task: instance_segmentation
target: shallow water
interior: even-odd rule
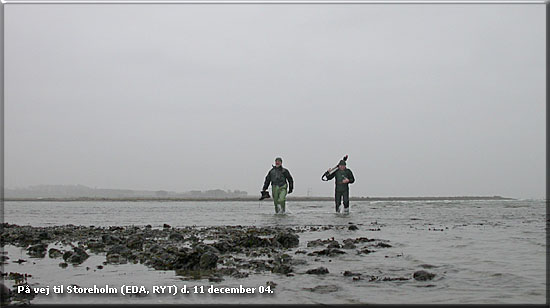
[[[270,280],[277,283],[274,294],[250,295],[214,295],[208,294],[127,296],[115,295],[38,295],[31,303],[307,303],[481,303],[492,304],[515,303],[545,303],[546,277],[545,255],[546,251],[545,202],[540,200],[508,200],[504,201],[407,201],[351,202],[351,215],[333,214],[333,202],[289,202],[287,215],[273,215],[274,207],[269,201],[259,202],[4,202],[4,221],[13,224],[39,226],[63,225],[67,224],[93,226],[134,225],[160,227],[165,223],[174,227],[183,226],[243,225],[266,226],[341,225],[356,224],[360,230],[336,229],[300,233],[300,247],[291,250],[292,258],[307,260],[308,264],[296,268],[294,277],[271,273],[254,274],[242,279],[227,277],[220,283],[211,283],[206,280],[185,280],[171,271],[157,271],[140,264],[105,265],[103,269],[96,269],[105,259],[104,255],[93,255],[82,264],[62,269],[58,266],[59,260],[46,257],[42,259],[29,258],[24,249],[11,246],[4,247],[10,258],[3,271],[33,274],[29,281],[30,286],[77,285],[84,287],[98,286],[144,285],[150,290],[153,285],[201,285],[258,287]],[[293,254],[296,249],[313,250],[305,247],[308,240],[333,238],[340,240],[362,236],[386,240],[394,247],[379,249],[374,253],[357,255],[354,250],[337,257],[322,257],[315,261],[310,257]],[[384,277],[411,277],[415,271],[423,269],[423,263],[435,266],[425,270],[437,274],[432,281],[370,281],[366,279],[356,281],[342,275],[345,270]],[[333,285],[338,289],[334,292],[322,293],[303,290],[320,285]],[[319,266],[327,267],[331,273],[325,275],[306,275],[305,270]],[[30,261],[20,264],[11,262],[20,258]]]

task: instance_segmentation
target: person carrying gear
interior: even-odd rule
[[[264,185],[262,191],[262,195],[265,195],[270,182],[272,186],[272,192],[275,208],[275,213],[279,213],[284,214],[286,211],[286,195],[292,193],[294,186],[294,182],[292,177],[288,169],[282,167],[282,158],[278,157],[275,160],[275,166],[272,166],[272,168],[268,173],[265,179]],[[269,196],[268,192],[266,196]]]
[[[344,209],[343,213],[349,214],[349,184],[354,183],[355,179],[351,169],[346,168],[346,160],[341,160],[338,165],[338,170],[332,173],[327,175],[327,181],[335,177],[335,209],[338,214],[340,211],[340,207],[343,197]],[[330,172],[332,168],[331,168],[326,172]]]

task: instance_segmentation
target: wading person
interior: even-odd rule
[[[270,182],[272,186],[272,192],[275,208],[275,213],[286,213],[286,195],[292,193],[293,189],[293,179],[290,173],[286,168],[282,167],[282,158],[278,157],[275,160],[275,164],[266,176],[262,192],[267,191]]]
[[[349,184],[354,183],[355,179],[351,170],[346,167],[346,161],[341,160],[338,165],[338,170],[333,173],[328,175],[327,180],[335,178],[335,209],[338,214],[339,212],[343,197],[344,209],[342,213],[349,214]],[[330,172],[331,168],[327,171]]]

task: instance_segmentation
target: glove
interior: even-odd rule
[[[267,198],[271,198],[269,192],[265,190],[262,190],[261,192],[261,196],[259,200],[262,200]]]
[[[288,190],[288,194],[291,194],[293,192],[293,188],[291,188]]]

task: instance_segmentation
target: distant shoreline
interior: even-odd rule
[[[137,197],[133,198],[127,197],[116,198],[110,197],[83,197],[53,198],[4,198],[4,201],[54,201],[59,202],[82,201],[122,201],[145,202],[153,201],[164,202],[180,202],[191,201],[195,202],[206,201],[214,201],[218,202],[237,201],[247,202],[254,201],[258,201],[259,197],[251,197],[223,198],[187,198]],[[350,197],[350,201],[465,201],[488,200],[515,200],[517,199],[498,196],[458,196],[454,197]],[[334,197],[295,197],[289,196],[286,201],[333,201]],[[272,198],[268,199],[265,199],[261,202],[272,202]]]

